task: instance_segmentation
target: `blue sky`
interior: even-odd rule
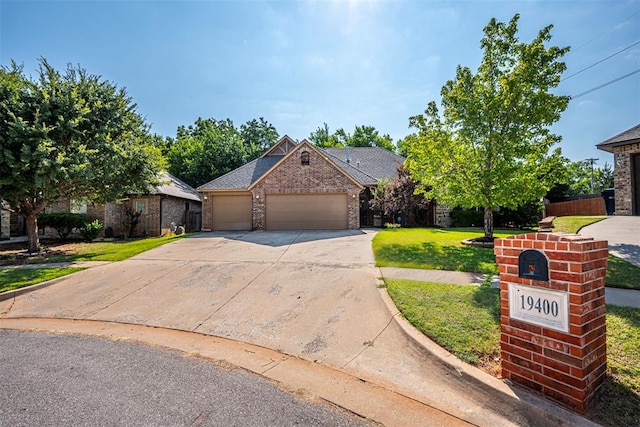
[[[0,0],[0,64],[7,65],[11,59],[24,64],[26,73],[35,75],[38,57],[44,57],[59,70],[72,62],[125,88],[156,133],[174,137],[178,126],[193,124],[197,117],[231,118],[237,126],[253,118],[263,117],[275,125],[280,134],[302,139],[326,121],[332,131],[341,127],[351,133],[355,125],[372,125],[397,140],[410,133],[408,118],[422,112],[430,100],[440,101],[440,88],[454,76],[457,64],[476,70],[481,57],[482,29],[493,16],[503,22],[520,12],[519,36],[522,41],[530,41],[545,25],[554,24],[552,44],[573,47],[565,59],[568,66],[565,78],[640,40],[640,0],[576,1],[320,1],[56,1]],[[594,157],[612,164],[612,155],[595,149],[595,144],[640,123],[640,73],[573,100],[553,130],[563,136],[562,152],[573,161]],[[640,68],[640,44],[561,83],[556,93],[575,96]]]

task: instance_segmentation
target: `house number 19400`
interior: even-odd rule
[[[543,313],[547,315],[551,314],[553,317],[557,317],[559,313],[559,306],[556,300],[551,301],[545,298],[537,298],[537,299],[530,295],[525,297],[525,295],[520,295],[521,303],[521,309],[530,311],[533,310],[537,310],[538,313]]]
[[[568,332],[568,293],[560,291],[551,290],[544,288],[516,285],[517,284],[509,284],[509,317],[564,332]]]

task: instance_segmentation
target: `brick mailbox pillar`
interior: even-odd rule
[[[495,253],[500,275],[501,327],[501,353],[503,377],[547,395],[580,411],[585,411],[594,399],[596,391],[603,381],[606,371],[605,277],[608,253],[607,242],[586,237],[559,233],[532,233],[495,240]]]

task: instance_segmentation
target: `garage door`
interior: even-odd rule
[[[212,196],[213,230],[252,230],[252,199],[250,194],[248,195],[222,195]]]
[[[266,230],[325,229],[347,229],[348,219],[347,194],[289,194],[283,195],[266,195]]]

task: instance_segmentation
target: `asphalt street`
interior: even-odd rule
[[[177,352],[128,342],[116,342],[101,338],[0,330],[0,426],[96,426],[119,425],[154,426],[359,426],[370,425],[323,403],[306,401],[280,389],[270,382],[253,374],[238,370],[229,370],[199,358],[186,356]]]

